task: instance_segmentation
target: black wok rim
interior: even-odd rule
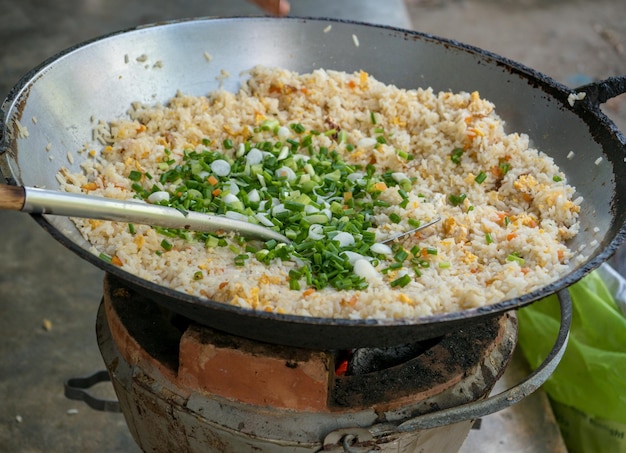
[[[626,238],[626,224],[621,225],[618,232],[598,254],[577,268],[552,283],[518,297],[481,307],[450,313],[437,314],[423,317],[396,319],[362,319],[328,318],[272,313],[239,307],[216,301],[195,297],[142,279],[120,268],[102,260],[66,237],[42,215],[31,215],[41,226],[59,242],[79,256],[105,271],[149,292],[175,300],[224,312],[269,321],[286,322],[298,325],[350,327],[381,326],[423,326],[441,324],[454,324],[485,316],[496,315],[523,307],[572,285],[608,260]],[[556,100],[560,101],[565,108],[573,111],[585,121],[584,115],[590,115],[603,127],[602,132],[614,139],[623,146],[626,140],[610,119],[601,112],[598,105],[588,104],[586,108],[572,107],[567,104],[567,98],[574,90],[539,72],[522,64],[486,50],[454,40],[416,31],[356,21],[326,18],[289,17],[285,18],[244,16],[228,17],[210,17],[188,18],[143,25],[113,32],[77,44],[59,52],[27,72],[9,92],[0,109],[0,156],[9,149],[5,142],[8,135],[4,118],[8,106],[12,105],[22,91],[36,81],[40,72],[62,57],[96,42],[116,36],[150,28],[174,26],[186,22],[237,21],[286,21],[343,23],[370,28],[375,28],[402,35],[405,39],[424,40],[468,53],[488,63],[495,64],[518,76]],[[9,184],[18,184],[8,171],[4,176]],[[0,158],[0,172],[4,168]]]

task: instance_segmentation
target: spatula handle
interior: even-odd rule
[[[21,211],[24,205],[25,201],[25,188],[18,186],[13,186],[4,184],[0,184],[0,209],[7,210],[12,210]]]

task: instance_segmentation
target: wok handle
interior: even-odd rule
[[[410,432],[440,427],[470,420],[475,420],[504,409],[520,401],[541,387],[552,374],[558,365],[566,349],[571,325],[572,313],[572,305],[570,296],[567,288],[558,292],[561,314],[561,322],[559,330],[554,346],[542,364],[523,381],[515,386],[503,392],[485,399],[457,406],[418,416],[408,420],[398,425],[388,424],[376,424],[366,430],[372,437],[363,435],[364,428],[345,428],[329,433],[326,438],[325,446],[332,445],[338,434],[343,434],[342,440],[348,439],[352,442],[369,441],[374,437]]]
[[[91,394],[88,389],[101,382],[110,382],[110,377],[108,371],[103,370],[86,377],[71,378],[66,381],[64,385],[64,394],[66,398],[85,402],[91,408],[99,411],[110,412],[121,412],[120,403],[116,400],[107,400],[99,398]]]
[[[559,364],[567,346],[572,318],[572,304],[569,292],[566,288],[558,292],[558,296],[561,313],[561,322],[554,346],[542,364],[523,381],[515,386],[501,393],[482,400],[420,416],[407,421],[398,426],[398,430],[404,432],[419,429],[426,429],[479,418],[502,410],[520,401],[541,387],[552,374]]]
[[[585,101],[592,106],[596,107],[614,97],[626,93],[626,75],[612,77],[596,82],[591,83],[574,89],[575,92],[585,92]]]

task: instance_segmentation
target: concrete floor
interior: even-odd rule
[[[96,312],[101,294],[102,273],[58,244],[27,215],[10,212],[0,212],[0,398],[0,452],[138,452],[120,414],[95,412],[79,402],[67,400],[63,395],[63,382],[70,377],[86,375],[103,368],[94,333]],[[330,0],[293,0],[292,15],[337,17],[389,24],[455,39],[490,50],[526,64],[573,86],[595,79],[626,73],[626,11],[621,0],[577,1],[511,0],[407,0],[405,5],[402,1]],[[0,99],[32,67],[66,47],[105,33],[151,22],[193,16],[258,14],[258,10],[243,0],[198,0],[141,2],[137,0],[65,0],[57,2],[0,0]],[[489,426],[500,418],[521,417],[518,412],[509,412],[487,419],[480,433],[472,433],[465,451],[492,451],[563,451],[559,439],[534,449],[527,441],[508,438]],[[605,111],[626,132],[626,102],[621,95],[607,104]],[[112,396],[108,387],[102,385],[101,396]],[[476,449],[481,441],[484,448]]]

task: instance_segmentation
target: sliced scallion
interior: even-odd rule
[[[412,279],[410,275],[406,274],[392,281],[390,284],[391,287],[404,287],[408,285],[411,281]]]
[[[455,148],[451,153],[451,154],[450,158],[452,162],[456,164],[460,164],[461,163],[461,159],[464,152],[463,148]]]

